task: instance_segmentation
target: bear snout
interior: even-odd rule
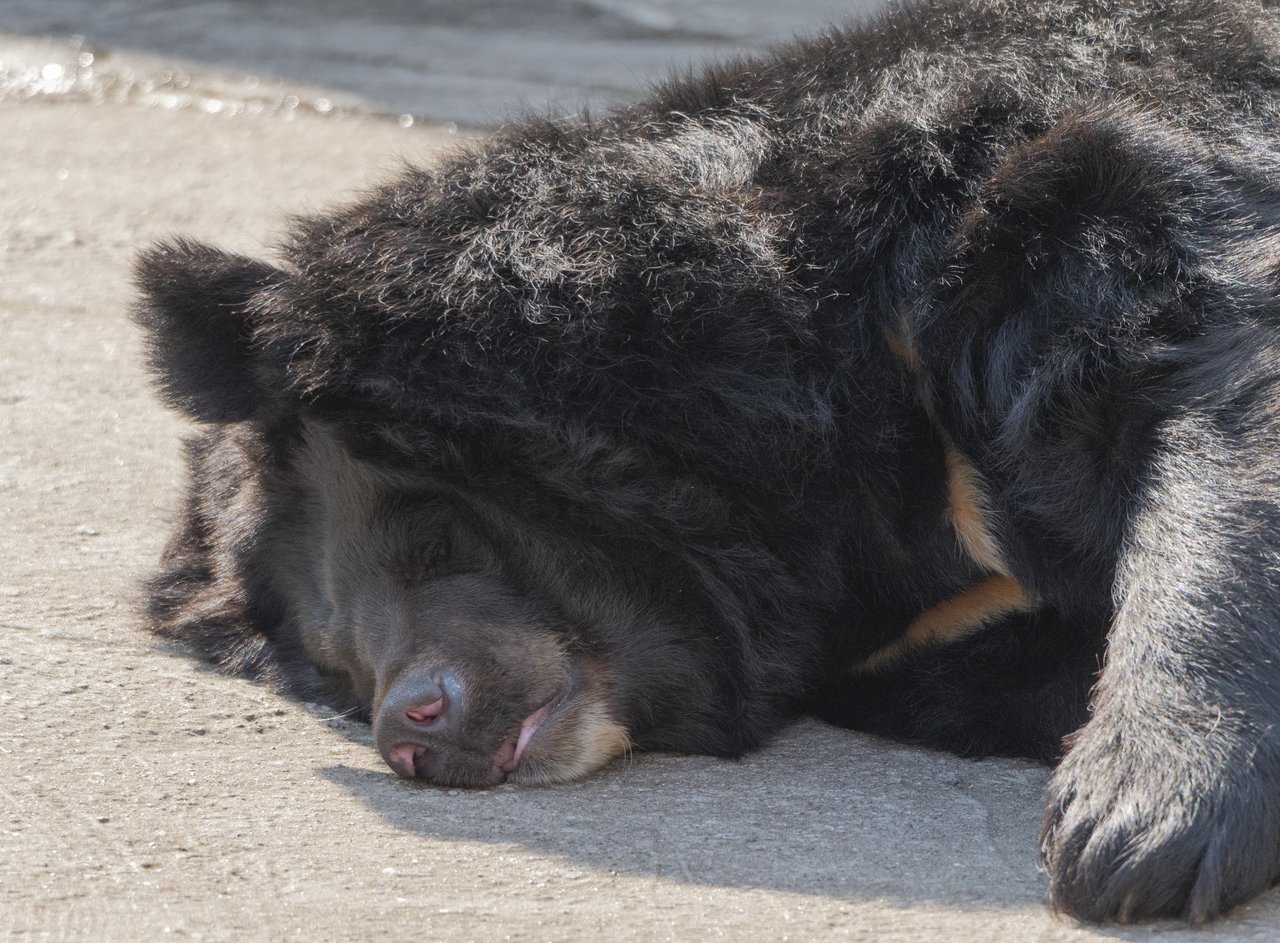
[[[394,682],[381,701],[373,720],[375,744],[385,761],[401,778],[422,779],[444,785],[485,786],[498,784],[518,768],[527,747],[551,709],[549,701],[512,725],[484,726],[477,730],[467,723],[465,685],[455,671],[413,669]],[[486,714],[482,704],[479,715]]]

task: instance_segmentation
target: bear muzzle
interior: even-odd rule
[[[472,730],[467,722],[468,702],[465,685],[454,670],[446,669],[435,672],[419,669],[410,671],[396,681],[383,698],[373,722],[376,746],[385,761],[401,778],[426,780],[443,785],[480,786],[496,785],[517,771],[548,716],[566,699],[564,691],[527,714],[508,730]]]

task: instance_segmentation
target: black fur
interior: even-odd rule
[[[1043,845],[1055,906],[1088,919],[1209,918],[1269,886],[1280,874],[1280,467],[1274,453],[1279,426],[1280,36],[1271,4],[1214,0],[996,1],[896,10],[854,28],[669,82],[643,103],[597,121],[522,123],[432,169],[414,169],[349,208],[298,225],[278,269],[183,243],[151,250],[139,268],[161,392],[210,427],[191,445],[192,487],[185,518],[150,589],[157,629],[195,642],[226,666],[377,714],[387,687],[446,664],[470,678],[473,760],[442,740],[428,778],[481,784],[504,774],[488,760],[538,702],[548,672],[621,724],[636,746],[740,755],[801,712],[973,754],[1011,753],[1063,760],[1051,784]],[[925,613],[996,572],[1022,586],[1024,602],[971,635],[875,661]],[[971,466],[994,556],[957,537],[960,500],[948,493],[948,454]],[[543,747],[544,779],[574,775],[567,719]]]

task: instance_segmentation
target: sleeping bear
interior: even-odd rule
[[[396,774],[454,786],[557,783],[588,775],[629,749],[741,756],[801,714],[970,755],[1024,755],[1055,763],[1041,836],[1054,907],[1089,920],[1210,919],[1280,876],[1280,26],[1270,5],[1244,0],[942,0],[669,80],[640,103],[592,119],[520,121],[331,213],[300,221],[271,263],[176,239],[148,250],[138,263],[141,323],[160,393],[200,425],[187,447],[191,483],[181,519],[147,591],[155,630],[188,641],[225,668],[368,717],[379,752]]]

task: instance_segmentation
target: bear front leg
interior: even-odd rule
[[[1205,920],[1265,888],[1280,875],[1280,308],[1276,299],[1274,184],[1259,177],[1233,178],[1244,163],[1230,164],[1184,129],[1125,103],[1092,102],[1062,117],[1053,129],[1003,155],[952,233],[939,280],[902,324],[933,416],[977,475],[988,514],[978,531],[1000,555],[993,561],[1066,619],[1105,618],[1109,623],[1107,651],[1087,722],[1074,734],[1049,790],[1042,848],[1057,908],[1092,920],[1133,920],[1163,915]]]
[[[1270,421],[1252,430],[1239,421],[1204,415],[1177,419],[1160,437],[1160,454],[1144,494],[1138,498],[1128,544],[1122,554],[1116,580],[1118,606],[1109,636],[1105,668],[1096,687],[1092,718],[1076,735],[1049,788],[1042,847],[1055,907],[1084,919],[1125,921],[1165,915],[1203,921],[1265,889],[1280,875],[1280,585],[1280,482],[1274,472],[1277,430]]]

